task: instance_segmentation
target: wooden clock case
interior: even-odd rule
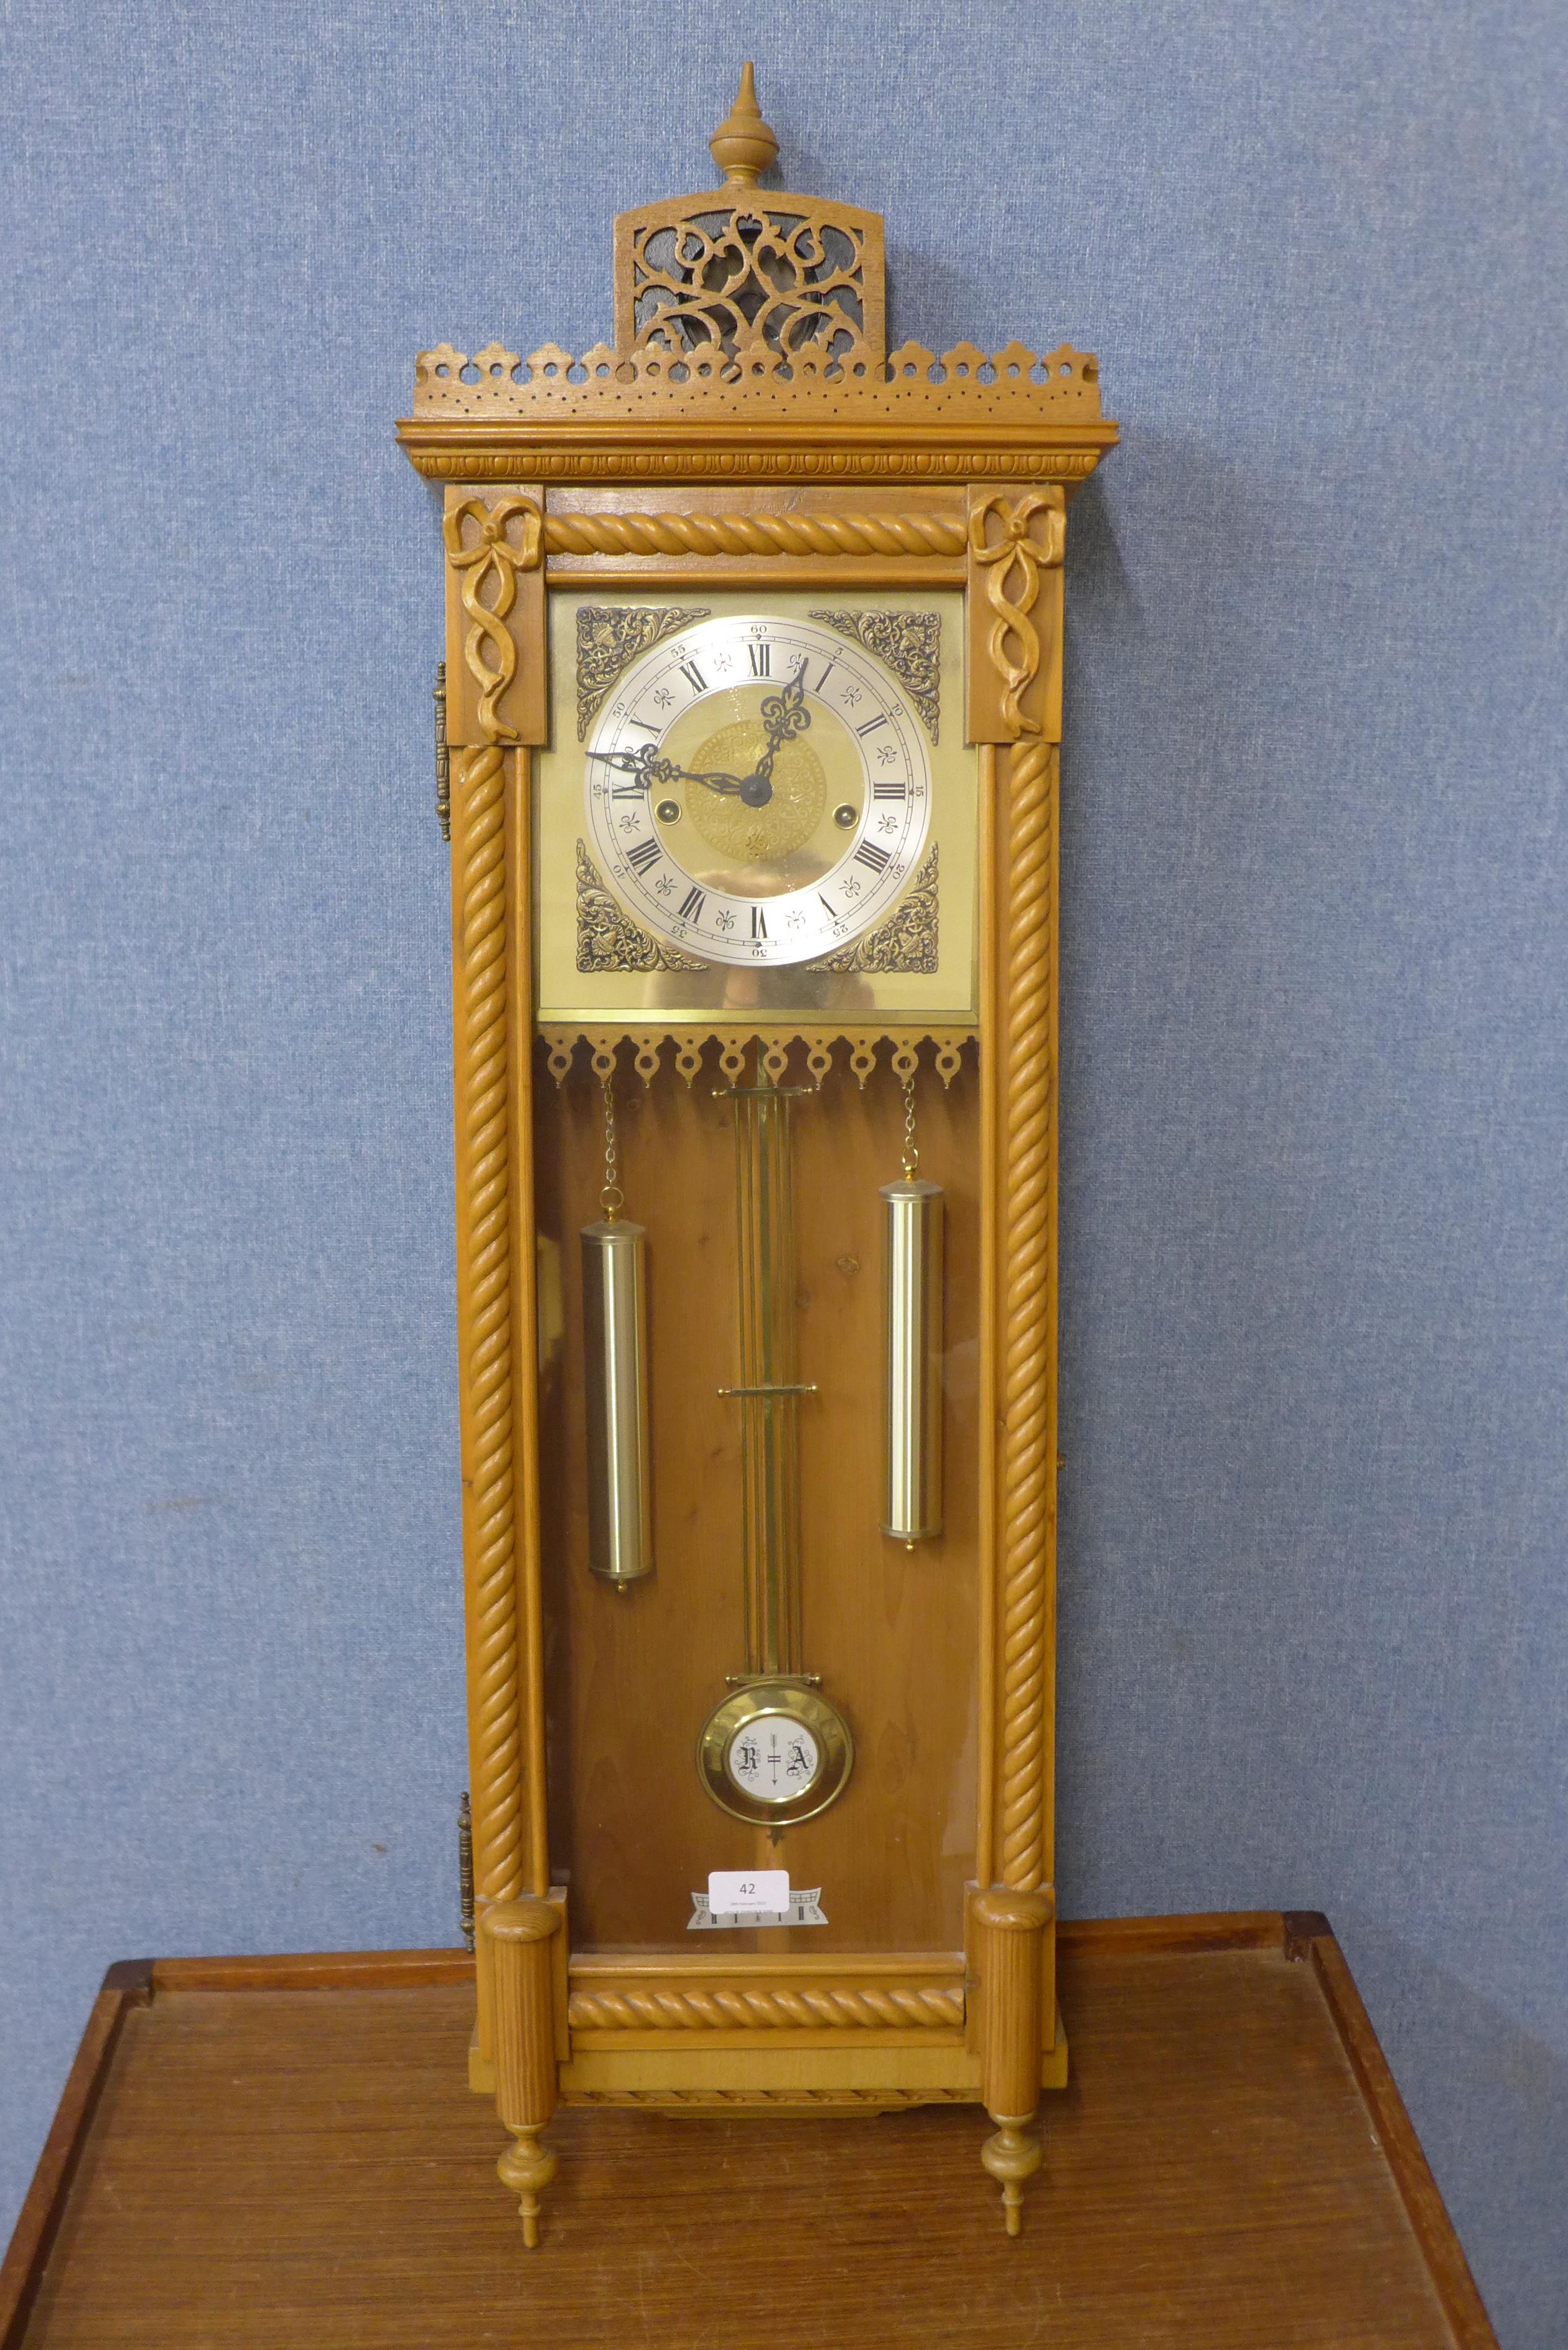
[[[500,2160],[532,2244],[554,2159],[538,2137],[557,2102],[821,2108],[975,2101],[996,2125],[982,2151],[1015,2233],[1041,2089],[1066,2077],[1054,1991],[1052,1729],[1054,1627],[1057,839],[1064,551],[1067,501],[1116,439],[1085,353],[885,348],[882,221],[868,212],[755,186],[777,148],[757,112],[748,67],[735,110],[712,141],[723,188],[639,208],[616,223],[614,347],[422,352],[400,443],[421,473],[444,486],[461,1420],[478,2012],[471,2070],[514,2139]],[[856,1887],[826,1934],[780,1929],[686,1939],[670,1904],[691,1871],[639,1790],[658,1702],[687,1713],[680,1611],[636,1611],[582,1565],[580,1327],[568,1244],[597,1190],[598,1070],[643,1076],[625,1121],[626,1191],[649,1226],[654,1264],[655,1504],[682,1550],[693,1617],[712,1613],[722,1534],[695,1536],[706,1502],[733,1486],[732,1440],[707,1388],[659,1374],[692,1342],[690,1300],[720,1292],[731,1179],[712,1087],[752,1057],[820,1088],[818,1113],[799,1122],[801,1195],[870,1202],[897,1163],[902,1099],[888,1072],[922,1063],[922,1162],[949,1188],[948,1338],[972,1367],[947,1396],[947,1532],[930,1557],[891,1553],[873,1600],[855,1576],[825,1578],[807,1598],[813,1649],[863,1660],[854,1703],[897,1767],[860,1767],[852,1799],[800,1829],[809,1881]],[[976,1013],[955,1023],[717,1020],[678,1035],[657,1021],[540,1025],[535,992],[535,766],[550,736],[549,597],[589,586],[604,593],[962,591],[966,725],[979,792]],[[807,1547],[828,1507],[876,1511],[876,1226],[804,1218],[800,1278],[854,1410],[836,1419],[829,1477],[802,1464]],[[754,1862],[758,1833],[709,1811],[713,1866]],[[968,1740],[970,1815],[951,1833],[953,1760]],[[706,1802],[690,1768],[667,1813]],[[714,296],[752,275],[761,307]]]

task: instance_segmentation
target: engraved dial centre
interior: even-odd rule
[[[737,867],[788,858],[808,842],[820,825],[827,794],[823,764],[808,742],[785,743],[778,752],[771,774],[772,796],[763,807],[750,807],[737,795],[719,794],[701,785],[688,785],[685,805],[691,823],[705,843]],[[726,771],[741,777],[753,772],[768,748],[761,723],[743,720],[722,728],[701,743],[691,762],[695,772]],[[762,876],[762,887],[772,895],[785,882]],[[822,871],[835,859],[823,858]]]

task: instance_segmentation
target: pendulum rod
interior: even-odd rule
[[[815,1389],[797,1380],[795,1351],[795,1268],[790,1135],[792,1097],[805,1089],[774,1087],[761,1069],[757,1085],[725,1089],[734,1110],[739,1287],[740,1380],[719,1392],[740,1402],[741,1413],[746,1677],[800,1676],[802,1658],[798,1431],[799,1400]]]

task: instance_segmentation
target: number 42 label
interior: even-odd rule
[[[780,1912],[787,1908],[791,1893],[788,1870],[759,1870],[748,1872],[717,1871],[709,1873],[708,1887],[709,1909],[713,1914],[738,1913],[748,1911]]]
[[[689,1929],[720,1929],[755,1925],[812,1925],[828,1923],[820,1905],[820,1888],[791,1890],[786,1870],[711,1871],[706,1893],[693,1892]]]

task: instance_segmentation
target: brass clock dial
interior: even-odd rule
[[[865,648],[797,613],[732,614],[698,622],[652,647],[626,670],[585,745],[585,815],[607,881],[634,921],[688,957],[720,965],[780,967],[833,953],[881,921],[909,885],[919,865],[930,821],[931,777],[919,724],[892,676]]]

